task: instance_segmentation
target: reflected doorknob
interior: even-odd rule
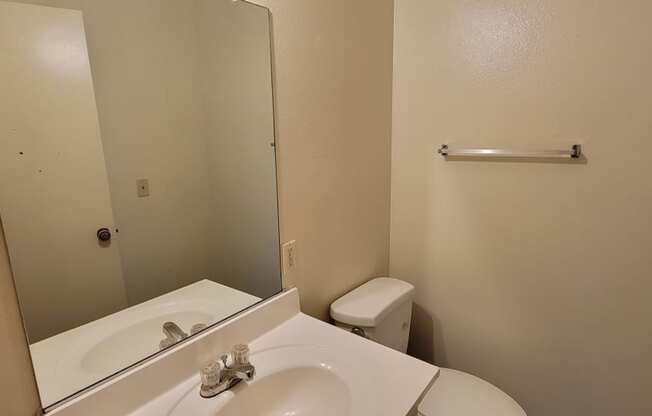
[[[110,230],[107,228],[101,228],[97,230],[97,237],[99,241],[104,242],[110,241],[112,236]]]

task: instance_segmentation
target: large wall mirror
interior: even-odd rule
[[[239,0],[26,0],[0,3],[0,213],[43,406],[48,407],[274,294],[281,291],[269,15],[268,9]]]

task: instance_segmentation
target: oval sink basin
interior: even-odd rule
[[[256,376],[253,381],[240,383],[230,390],[210,399],[201,398],[199,394],[199,383],[195,383],[169,414],[169,416],[331,416],[352,416],[352,394],[349,384],[352,380],[347,374],[356,365],[351,363],[341,364],[338,359],[322,349],[308,346],[286,346],[262,351],[253,354],[251,360],[256,367]]]
[[[135,357],[144,358],[156,352],[159,346],[159,341],[165,337],[162,331],[163,322],[172,321],[176,323],[188,333],[192,325],[199,323],[211,323],[213,317],[206,313],[198,311],[180,311],[142,321],[115,332],[103,339],[85,353],[81,359],[81,367],[88,371],[96,373],[109,373],[117,369],[124,368],[133,363]]]
[[[267,376],[250,385],[242,383],[235,387],[233,398],[214,414],[218,416],[313,416],[330,416],[335,415],[346,416],[350,414],[351,397],[348,389],[342,380],[329,371],[319,368],[304,368],[289,369]]]

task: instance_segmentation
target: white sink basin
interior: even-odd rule
[[[212,399],[201,398],[199,394],[199,380],[197,376],[193,386],[170,413],[170,416],[246,416],[348,416],[352,415],[352,398],[359,375],[355,374],[355,363],[344,363],[331,355],[323,348],[307,346],[286,346],[262,351],[252,354],[251,362],[256,366],[257,373],[254,380],[248,383],[242,382],[232,389]]]
[[[259,416],[299,416],[303,415],[324,416],[330,416],[334,414],[345,416],[350,415],[351,400],[348,388],[341,379],[326,370],[307,367],[288,369],[268,376],[250,386],[236,387],[235,395],[217,414],[221,416],[238,416],[242,415]]]

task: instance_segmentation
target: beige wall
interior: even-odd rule
[[[398,0],[396,12],[392,180],[391,274],[416,284],[418,306],[411,349],[415,355],[482,376],[514,396],[532,416],[599,416],[652,414],[652,356],[650,253],[652,242],[650,177],[652,83],[651,2],[599,2],[572,0],[516,1]],[[436,146],[446,142],[465,145],[546,148],[577,142],[585,143],[587,164],[500,163],[494,162],[446,162],[435,154]]]
[[[327,318],[329,305],[334,299],[373,276],[388,272],[389,174],[389,155],[391,120],[392,32],[393,4],[392,0],[259,0],[260,4],[270,7],[273,16],[275,55],[281,230],[283,240],[297,239],[297,267],[295,274],[304,311],[320,318]]]
[[[22,416],[28,416],[35,415],[40,408],[40,403],[32,370],[25,336],[23,331],[22,320],[18,308],[17,301],[2,228],[0,223],[0,355],[2,374],[0,378],[0,411],[3,415]]]

